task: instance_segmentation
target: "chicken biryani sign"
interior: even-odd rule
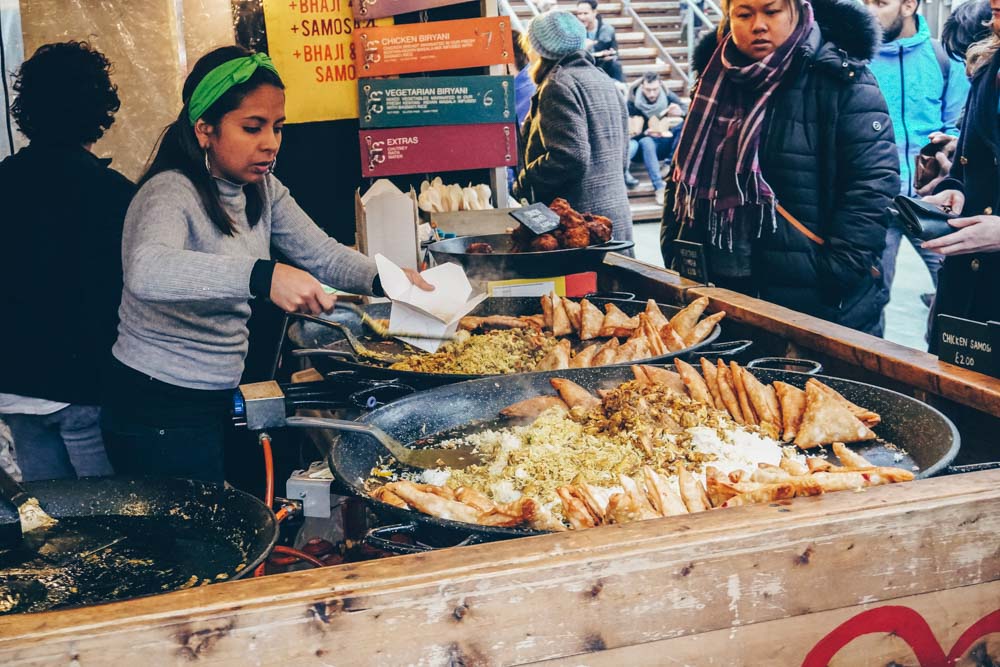
[[[392,25],[392,19],[355,19],[350,0],[264,0],[263,7],[270,55],[286,87],[286,114],[288,123],[297,123],[358,118],[357,81],[360,67],[353,36],[357,30]]]

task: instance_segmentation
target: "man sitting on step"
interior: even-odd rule
[[[679,97],[667,88],[657,72],[648,71],[642,78],[631,85],[627,95],[630,139],[629,146],[629,162],[641,151],[644,164],[653,185],[656,204],[663,206],[665,186],[661,171],[661,159],[669,162],[672,157],[686,110],[685,106]],[[638,181],[627,168],[624,175],[627,188],[638,186]]]

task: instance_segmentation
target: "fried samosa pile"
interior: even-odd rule
[[[838,392],[814,378],[808,379],[803,390],[783,382],[775,382],[770,385],[763,384],[749,371],[732,360],[727,366],[720,358],[715,365],[704,358],[700,358],[701,373],[682,360],[674,360],[677,372],[691,397],[716,409],[725,411],[739,424],[758,427],[768,437],[793,443],[803,450],[835,442],[851,443],[876,439],[872,428],[880,423],[881,417],[876,413],[850,402]]]
[[[600,502],[601,494],[581,479],[558,489],[564,515],[573,529],[579,529],[698,512],[710,509],[758,504],[845,490],[860,490],[867,487],[914,480],[914,473],[897,468],[875,466],[842,443],[833,443],[833,451],[844,465],[834,465],[825,459],[812,457],[805,464],[790,458],[783,458],[778,466],[760,463],[756,470],[748,472],[741,470],[725,475],[711,465],[706,466],[706,485],[682,467],[677,474],[677,490],[671,485],[668,477],[648,466],[643,467],[641,480],[620,475],[619,480],[622,491],[611,495],[606,503]]]
[[[575,335],[582,341],[608,339],[602,342],[595,342],[573,354],[570,340],[563,339],[533,370],[558,370],[628,363],[687,349],[707,338],[726,314],[720,311],[700,319],[710,301],[705,297],[697,299],[668,320],[654,300],[650,299],[643,313],[630,317],[613,303],[606,304],[604,313],[586,298],[578,302],[553,293],[541,298],[542,315],[516,317],[512,316],[464,317],[459,324],[462,329],[471,331],[501,328],[518,328],[533,327],[552,332],[557,337]]]

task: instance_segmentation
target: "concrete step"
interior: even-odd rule
[[[659,30],[668,30],[679,31],[681,28],[681,20],[679,14],[673,14],[669,15],[646,15],[641,17],[649,28],[655,32]],[[614,26],[617,30],[630,31],[635,29],[631,16],[606,16],[604,19],[607,23]]]
[[[617,40],[621,45],[630,44],[644,44],[646,38],[645,33],[639,30],[631,31],[623,30],[615,32]],[[653,31],[654,36],[665,46],[671,46],[678,44],[682,41],[682,31],[679,30],[675,31]]]
[[[621,60],[625,61],[632,60],[654,61],[660,57],[660,51],[653,47],[628,47],[624,48],[620,46],[618,53]],[[680,46],[672,46],[664,45],[665,50],[676,60],[680,62],[687,59],[688,52],[686,47]]]
[[[656,0],[650,1],[631,2],[631,6],[636,12],[645,19],[645,14],[650,14],[659,16],[668,14],[679,13],[681,8],[681,4],[679,0]]]
[[[626,80],[630,83],[648,71],[658,72],[670,90],[680,93],[685,85],[681,79],[670,79],[671,65],[659,62],[644,62],[636,63],[633,61],[622,61],[622,67]],[[681,69],[687,69],[687,63],[678,63]]]
[[[652,198],[647,201],[640,201],[634,202],[630,200],[630,206],[633,223],[658,223],[662,218],[662,213],[663,207],[655,203]]]

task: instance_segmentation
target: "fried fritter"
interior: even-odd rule
[[[584,214],[583,216],[586,227],[590,234],[590,244],[594,245],[604,243],[610,240],[612,235],[612,222],[608,217],[591,214]]]
[[[562,248],[582,248],[590,245],[590,232],[584,225],[567,227],[565,230],[559,230],[554,233]]]
[[[551,234],[543,234],[534,238],[528,245],[528,251],[535,252],[557,250],[560,246],[558,240]]]
[[[493,254],[493,247],[489,243],[483,242],[477,242],[469,245],[466,252],[470,254]]]

